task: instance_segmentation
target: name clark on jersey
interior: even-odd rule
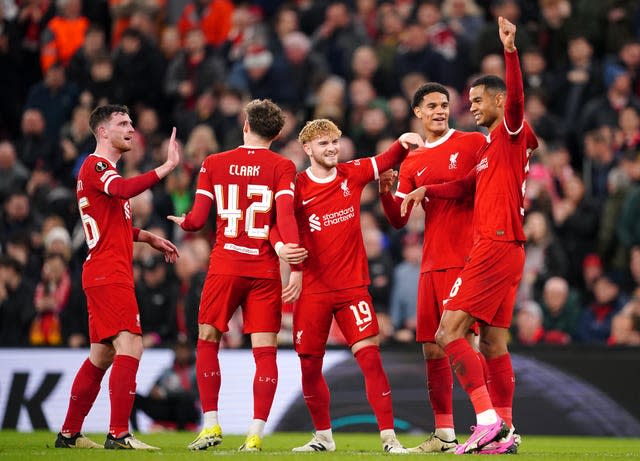
[[[253,166],[232,164],[229,167],[229,175],[234,176],[260,176],[260,165]]]

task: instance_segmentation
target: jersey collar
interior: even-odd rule
[[[453,134],[456,130],[452,128],[450,128],[447,133],[446,133],[441,137],[435,141],[433,142],[425,142],[424,146],[428,148],[433,148],[442,144],[448,140]]]
[[[337,168],[334,168],[331,174],[325,178],[320,178],[314,175],[311,171],[311,167],[308,167],[305,171],[305,172],[309,178],[310,179],[314,182],[324,184],[332,182],[336,177],[337,175]]]

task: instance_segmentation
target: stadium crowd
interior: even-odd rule
[[[383,152],[402,132],[422,130],[408,106],[414,91],[427,80],[446,84],[451,94],[451,126],[470,132],[477,129],[466,102],[469,82],[480,74],[504,75],[504,65],[495,17],[502,16],[518,25],[517,45],[522,61],[525,92],[525,116],[539,137],[540,146],[533,159],[526,188],[526,262],[514,317],[512,342],[528,345],[582,343],[640,345],[640,8],[636,0],[355,0],[351,1],[111,0],[0,0],[0,8],[0,282],[0,346],[88,346],[86,303],[79,278],[87,250],[75,194],[76,176],[83,159],[96,148],[88,123],[92,108],[108,102],[129,105],[136,129],[135,148],[122,158],[122,175],[130,176],[162,164],[172,125],[184,147],[182,164],[161,183],[131,200],[134,226],[168,237],[181,249],[175,270],[148,246],[134,245],[134,272],[145,347],[168,346],[180,338],[196,343],[198,306],[214,232],[210,224],[198,233],[188,235],[164,217],[190,210],[200,164],[207,155],[242,145],[242,108],[252,98],[269,98],[286,109],[287,123],[272,149],[291,159],[301,171],[309,162],[296,137],[305,120],[326,117],[343,127],[342,161]],[[423,216],[417,208],[401,232],[389,227],[379,204],[377,184],[371,182],[362,196],[362,228],[371,277],[370,291],[379,315],[381,334],[389,341],[414,342],[416,289],[420,268]],[[241,347],[246,343],[237,324],[224,338],[225,347]],[[279,340],[291,344],[291,306],[287,307]]]

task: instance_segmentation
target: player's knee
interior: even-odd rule
[[[479,347],[480,352],[488,359],[496,358],[508,352],[506,342],[481,338],[480,342]]]
[[[432,342],[423,343],[423,355],[426,360],[433,360],[442,358],[446,356],[444,350],[436,343]]]

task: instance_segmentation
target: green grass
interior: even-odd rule
[[[185,432],[141,435],[141,440],[162,448],[161,452],[146,452],[58,449],[53,448],[55,434],[48,432],[20,433],[9,431],[0,431],[0,460],[44,460],[48,461],[99,460],[179,460],[216,459],[242,460],[249,459],[255,460],[267,456],[271,459],[300,460],[318,457],[324,461],[381,459],[398,456],[414,459],[436,456],[440,459],[456,459],[456,455],[389,455],[382,452],[378,434],[335,433],[338,452],[332,453],[293,454],[289,449],[309,441],[310,433],[279,433],[266,436],[263,441],[263,453],[239,453],[234,450],[243,442],[243,436],[225,436],[223,444],[216,449],[194,453],[186,450],[186,445],[194,438],[194,434]],[[578,460],[640,460],[640,439],[614,438],[525,436],[516,460],[560,460],[565,461]],[[424,436],[400,434],[399,438],[407,446],[416,445],[423,440]],[[91,434],[91,438],[98,442],[104,441],[104,435]]]

